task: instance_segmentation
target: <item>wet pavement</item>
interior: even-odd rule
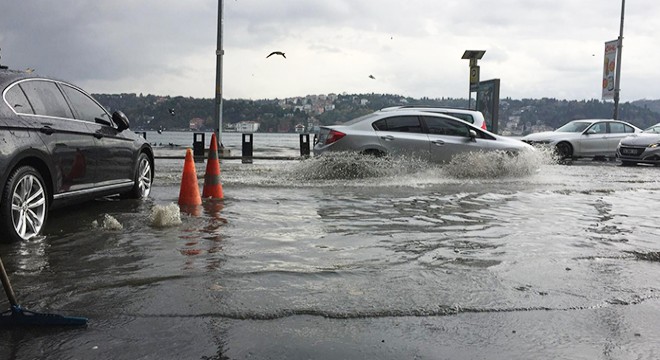
[[[459,163],[442,167],[418,162],[382,161],[350,157],[334,159],[332,166],[318,157],[303,161],[256,161],[252,164],[224,160],[221,166],[225,201],[207,201],[192,214],[171,206],[178,200],[181,160],[158,160],[152,199],[141,201],[106,199],[51,213],[45,237],[20,244],[0,244],[0,251],[20,303],[29,310],[89,317],[88,327],[77,329],[0,329],[0,359],[460,359],[550,358],[555,359],[652,359],[660,357],[660,276],[660,229],[654,209],[660,200],[658,167],[623,167],[613,162],[577,162],[566,165],[535,158],[516,160],[474,156]],[[204,164],[196,164],[201,187]],[[4,298],[0,307],[9,308]]]

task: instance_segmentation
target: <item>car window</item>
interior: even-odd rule
[[[446,112],[445,114],[458,118],[472,124],[474,124],[474,120],[473,116],[468,114],[456,113]]]
[[[626,125],[624,123],[624,128],[625,128],[624,132],[627,133],[634,133],[635,131],[635,130],[632,126]]]
[[[6,92],[5,97],[6,102],[18,113],[25,114],[34,114],[32,107],[28,101],[27,98],[22,90],[19,86],[13,86]]]
[[[592,123],[586,122],[570,122],[555,130],[557,132],[582,132]]]
[[[418,133],[422,133],[422,129],[420,121],[417,116],[394,116],[374,122],[373,126],[375,130],[383,131],[402,132]]]
[[[424,119],[426,123],[429,133],[437,135],[459,136],[468,137],[469,135],[469,127],[463,123],[454,120],[443,118],[426,116]]]
[[[621,123],[617,123],[613,122],[609,124],[610,126],[610,133],[624,133],[626,132],[625,125]]]
[[[599,123],[595,123],[588,129],[588,133],[593,134],[603,134],[607,133],[607,124],[603,122],[597,122]]]
[[[88,96],[80,91],[67,85],[62,84],[61,87],[69,99],[74,110],[77,119],[92,122],[96,122],[97,117],[98,118],[111,124],[111,119],[107,112],[93,100]]]
[[[643,131],[645,133],[660,133],[660,125],[655,125],[653,126],[648,128]]]
[[[33,108],[36,115],[41,115],[68,118],[73,118],[71,110],[66,102],[62,93],[54,82],[42,80],[33,80],[20,83],[20,87],[24,92]]]

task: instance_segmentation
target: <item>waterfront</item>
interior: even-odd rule
[[[657,217],[652,210],[660,199],[657,167],[622,167],[613,162],[578,162],[564,166],[534,157],[499,164],[495,170],[492,158],[476,155],[461,163],[442,167],[414,161],[387,161],[348,156],[335,158],[333,167],[318,157],[302,161],[223,161],[221,176],[226,200],[206,203],[198,216],[181,213],[180,222],[156,223],[152,217],[156,209],[163,209],[177,201],[182,160],[157,160],[155,185],[149,202],[102,200],[51,215],[44,238],[20,244],[0,244],[0,250],[21,304],[30,310],[90,317],[88,328],[68,330],[0,331],[0,359],[300,359],[501,359],[524,358],[580,359],[660,358],[660,316],[659,242]],[[298,134],[289,134],[266,145],[278,154],[296,154]],[[105,214],[117,220],[121,227],[104,225]],[[203,176],[203,164],[197,163],[198,177]]]

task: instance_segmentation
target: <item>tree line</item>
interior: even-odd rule
[[[223,100],[223,124],[232,124],[242,121],[255,121],[260,123],[259,132],[293,132],[297,124],[331,125],[344,122],[359,116],[387,107],[401,105],[423,105],[453,107],[467,107],[467,100],[458,98],[414,98],[391,94],[343,94],[334,96],[331,103],[326,97],[305,97],[286,99],[265,99],[259,100],[229,99]],[[170,129],[175,130],[188,130],[193,119],[202,127],[198,130],[212,130],[216,127],[214,120],[215,103],[214,99],[133,94],[94,94],[95,98],[110,111],[121,110],[129,117],[133,129],[146,130]],[[556,128],[571,120],[585,118],[611,118],[613,113],[613,103],[596,100],[561,100],[552,98],[532,99],[518,99],[504,98],[500,100],[499,117],[499,128],[504,129],[509,121],[515,118],[519,126],[527,130],[536,125],[546,125],[552,128]],[[619,107],[620,119],[644,128],[660,122],[660,100],[640,100],[633,102],[621,103]],[[305,105],[309,105],[306,110],[301,108]],[[323,107],[316,103],[323,101]],[[320,107],[325,111],[317,111]]]

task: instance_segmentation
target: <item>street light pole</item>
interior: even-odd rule
[[[217,127],[215,132],[219,145],[222,145],[222,78],[223,58],[224,52],[222,43],[223,29],[223,19],[222,15],[223,7],[223,0],[218,0],[218,12],[217,35],[216,64],[215,102],[214,120]]]
[[[622,0],[621,16],[620,25],[620,31],[617,44],[616,75],[615,81],[614,98],[614,108],[613,119],[618,120],[619,118],[619,110],[620,88],[621,68],[622,48],[624,20],[625,0]]]

